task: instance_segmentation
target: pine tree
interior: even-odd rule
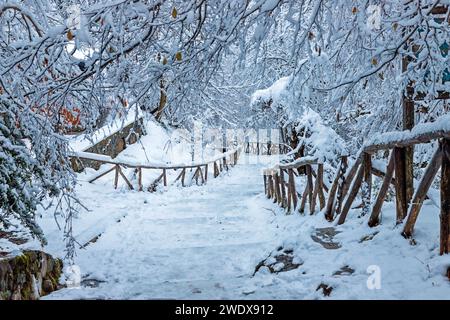
[[[37,237],[42,243],[46,243],[42,231],[35,220],[37,205],[40,201],[42,197],[41,183],[35,184],[32,182],[38,180],[43,180],[45,176],[44,171],[37,161],[32,157],[30,149],[26,145],[24,141],[24,132],[18,123],[16,117],[7,103],[3,101],[0,104],[0,224],[7,229],[14,225],[18,222],[29,230],[33,237]],[[50,185],[46,189],[52,189]]]

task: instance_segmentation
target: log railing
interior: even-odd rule
[[[323,176],[323,164],[318,164],[317,158],[307,157],[302,157],[293,162],[284,164],[279,164],[272,168],[263,171],[265,190],[267,197],[272,199],[289,212],[298,208],[299,212],[304,212],[307,199],[309,199],[309,204],[310,214],[314,213],[317,196],[319,198],[321,210],[325,203]],[[295,177],[299,175],[299,169],[306,166],[307,184],[302,195],[299,195],[296,190]],[[312,168],[315,164],[319,165],[316,173]],[[298,202],[299,197],[301,200],[300,206]],[[313,183],[313,174],[315,178],[315,183]]]
[[[262,155],[266,155],[285,154],[291,151],[292,149],[289,145],[282,143],[264,142],[259,141],[257,142],[245,142],[244,147],[244,153],[251,154]]]
[[[430,193],[430,188],[440,168],[441,171],[440,192],[440,254],[450,253],[450,126],[444,125],[442,130],[426,123],[410,131],[383,134],[365,143],[350,166],[348,156],[342,156],[330,188],[326,190],[323,178],[323,164],[310,157],[303,157],[287,164],[280,164],[275,167],[264,171],[265,194],[289,212],[296,211],[303,213],[308,202],[310,215],[315,212],[318,199],[320,209],[328,221],[333,221],[337,219],[337,224],[344,224],[348,214],[359,192],[362,203],[357,207],[363,208],[361,216],[369,216],[368,226],[373,227],[379,224],[381,209],[390,186],[394,186],[396,206],[396,218],[397,224],[405,222],[403,228],[402,235],[407,238],[412,237],[415,224],[424,201]],[[405,149],[420,143],[426,143],[437,139],[439,144],[427,166],[420,181],[417,185],[411,200],[407,198],[407,172],[405,168]],[[385,171],[378,164],[373,166],[373,153],[382,150],[391,150]],[[383,181],[373,203],[372,202],[372,175],[382,177]],[[303,192],[296,191],[295,176],[299,176],[301,172],[306,172],[306,184]],[[299,171],[303,167],[307,169]]]
[[[157,178],[149,185],[144,188],[151,192],[155,191],[157,186],[162,183],[165,187],[169,185],[168,176],[169,171],[179,172],[171,185],[179,181],[183,187],[190,185],[195,181],[196,185],[201,185],[207,182],[209,175],[208,170],[212,170],[212,177],[216,178],[224,170],[228,171],[231,166],[236,166],[240,152],[240,148],[236,148],[221,154],[207,161],[203,162],[183,164],[153,164],[147,163],[127,162],[113,159],[108,156],[82,152],[75,153],[70,157],[74,158],[88,160],[98,162],[101,164],[109,164],[113,166],[89,179],[90,184],[91,183],[108,174],[114,172],[114,180],[113,185],[116,190],[118,186],[119,178],[122,178],[130,190],[136,189],[132,182],[136,179],[138,191],[143,191],[144,187],[142,180],[144,171],[155,170],[160,172]],[[134,179],[128,178],[122,170],[126,168],[134,168]]]

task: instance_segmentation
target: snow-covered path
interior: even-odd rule
[[[209,180],[207,186],[169,189],[161,194],[154,194],[112,190],[111,186],[103,186],[103,190],[92,190],[92,203],[97,199],[125,204],[113,213],[114,217],[122,217],[119,222],[115,222],[109,225],[98,240],[79,252],[76,261],[80,268],[84,278],[102,281],[97,288],[64,289],[53,294],[51,298],[128,298],[132,299],[165,298],[227,298],[246,293],[241,287],[244,283],[243,279],[250,277],[259,261],[273,249],[274,226],[269,223],[273,218],[273,212],[258,205],[262,201],[254,201],[263,196],[263,180],[261,176],[261,169],[264,165],[264,161],[260,161],[256,164],[244,164],[249,159],[243,158],[239,164],[221,178]],[[102,186],[85,185],[93,189],[98,189]],[[104,224],[106,217],[97,223]]]
[[[205,186],[183,188],[173,186],[156,193],[130,191],[125,188],[113,190],[110,177],[95,183],[80,182],[79,197],[91,211],[74,220],[76,239],[87,247],[79,250],[75,262],[79,266],[83,281],[80,287],[60,289],[43,299],[329,299],[411,299],[450,298],[450,284],[445,275],[450,257],[438,255],[439,223],[439,210],[428,201],[424,205],[424,213],[419,217],[413,245],[400,235],[401,226],[395,226],[395,203],[389,202],[383,206],[383,224],[371,229],[367,224],[367,217],[360,217],[360,209],[351,210],[346,224],[338,226],[325,220],[320,212],[314,215],[287,214],[264,196],[261,169],[276,159],[262,158],[249,164],[244,155],[238,165],[217,179],[210,179]],[[254,275],[255,268],[261,260],[274,261],[279,249],[291,251],[299,268],[285,272],[271,273],[264,266]],[[50,213],[41,221],[50,242],[45,251],[61,257],[65,246]],[[313,236],[322,228],[334,230],[333,240],[340,245],[332,250],[317,242]],[[381,288],[374,290],[369,288],[367,284],[373,266],[381,270]],[[323,296],[320,284],[333,287],[331,296]]]

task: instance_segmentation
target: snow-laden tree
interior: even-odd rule
[[[25,139],[27,148],[21,149],[28,160],[25,166],[19,165],[33,182],[42,180],[42,175],[30,169],[39,167],[44,170],[46,184],[33,184],[40,195],[54,187],[72,204],[71,194],[73,181],[67,158],[68,146],[64,134],[69,128],[67,115],[80,114],[81,125],[88,133],[110,119],[139,108],[170,124],[185,126],[199,119],[213,123],[236,125],[247,118],[250,95],[253,90],[267,87],[280,78],[290,76],[291,103],[284,112],[292,120],[300,116],[307,107],[315,110],[342,135],[349,131],[349,140],[359,142],[364,135],[398,127],[402,112],[401,97],[429,99],[448,89],[448,43],[449,35],[448,0],[388,0],[384,1],[354,0],[243,0],[233,1],[211,0],[115,0],[15,0],[0,3],[0,80],[1,110],[25,133],[16,143],[9,132],[3,134],[5,143],[15,145]],[[2,204],[2,216],[5,222],[13,212]],[[9,164],[17,161],[9,151],[5,157]],[[442,114],[442,108],[437,108],[432,114]]]
[[[159,121],[165,116],[169,121],[180,122],[188,115],[201,115],[203,110],[214,110],[222,120],[235,111],[226,112],[214,102],[212,94],[216,96],[224,90],[220,78],[231,72],[223,70],[227,63],[222,63],[225,56],[238,56],[233,45],[246,38],[245,30],[249,28],[243,21],[267,15],[271,9],[265,2],[241,1],[160,1],[146,0],[96,1],[23,0],[0,3],[0,76],[1,112],[7,116],[3,138],[5,147],[26,142],[26,148],[21,148],[22,156],[17,158],[12,152],[4,152],[4,161],[23,173],[23,183],[31,184],[34,189],[23,188],[24,194],[17,196],[26,204],[21,221],[32,221],[34,209],[46,195],[62,195],[65,203],[58,201],[58,207],[70,211],[60,211],[67,218],[71,217],[73,177],[69,166],[67,140],[64,135],[69,128],[66,115],[81,115],[81,125],[88,133],[102,123],[136,108],[147,110]],[[16,212],[13,205],[1,205],[3,226],[11,223]],[[2,186],[7,189],[5,203],[13,203],[15,198],[14,185],[6,183]],[[20,139],[12,137],[11,122],[23,133]],[[43,239],[39,231],[29,223],[25,223],[32,233]],[[70,232],[71,226],[69,218],[65,231]],[[11,171],[5,170],[2,174],[9,178]],[[210,103],[200,103],[209,96]],[[216,87],[207,85],[216,83]]]
[[[292,120],[299,116],[305,107],[310,107],[319,113],[357,148],[365,136],[377,132],[401,128],[403,109],[402,101],[424,98],[425,104],[434,104],[434,98],[449,90],[448,73],[449,62],[448,54],[449,24],[448,1],[339,1],[278,1],[268,20],[259,15],[255,33],[262,40],[253,44],[249,40],[247,55],[257,51],[259,59],[276,52],[289,62],[282,65],[282,76],[291,76],[290,88],[293,98],[286,113],[292,115]],[[420,113],[424,108],[416,108],[416,122],[426,121],[434,117]],[[434,116],[446,112],[442,104],[432,110]],[[265,31],[260,33],[258,25]]]

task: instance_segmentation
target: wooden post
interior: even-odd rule
[[[338,223],[340,225],[344,223],[347,215],[356,196],[361,185],[363,179],[364,171],[364,167],[365,166],[361,165],[356,177],[355,181],[352,186],[351,190],[348,196],[342,211],[339,218]]]
[[[163,182],[164,186],[167,186],[167,182],[166,169],[163,169]]]
[[[347,166],[347,156],[342,156],[340,163],[339,168],[336,173],[335,177],[329,191],[327,203],[326,204],[325,217],[328,221],[332,221],[334,217],[335,207],[335,200],[336,194],[339,186],[339,195],[343,195],[342,194],[342,190],[346,180],[345,178],[345,174]],[[340,196],[338,198],[338,202],[342,202],[340,199],[342,197]],[[340,210],[340,205],[338,204]]]
[[[113,166],[109,169],[97,176],[89,180],[89,183],[92,183],[98,179],[104,176],[110,172],[116,169],[116,166],[115,165]]]
[[[364,183],[364,187],[362,191],[363,208],[362,212],[362,216],[364,216],[369,213],[371,202],[372,175],[371,170],[372,166],[371,161],[371,156],[368,152],[363,154],[364,178],[363,176]]]
[[[414,100],[413,101],[414,89],[411,82],[407,84],[407,85],[403,93],[402,101],[403,115],[403,130],[409,130],[413,129],[415,120],[414,117],[415,113]],[[404,171],[405,177],[404,184],[405,182],[406,201],[408,204],[411,200],[414,192],[413,180],[414,182],[413,170],[414,148],[414,144],[405,148],[404,153]],[[407,55],[402,60],[402,72],[406,72],[407,70],[410,59]],[[413,51],[416,51],[415,46],[412,45]]]
[[[381,187],[374,205],[372,211],[369,221],[368,226],[373,227],[379,224],[379,217],[381,210],[383,204],[393,176],[394,170],[394,155],[392,151],[391,153],[386,170],[386,173],[382,183]]]
[[[308,183],[307,183],[309,187],[308,188],[309,206],[311,216],[314,212],[313,203],[313,191],[314,185],[313,187],[312,170],[311,165],[307,165],[306,168],[307,179]]]
[[[319,177],[322,175],[323,175],[323,164],[318,164],[318,168],[315,182],[313,191],[311,205],[312,209],[312,212],[315,212],[316,202],[316,200],[319,195],[319,190],[321,187],[321,182]],[[320,209],[324,208],[323,207],[321,204]],[[320,170],[322,169],[322,171],[320,174]]]
[[[346,174],[348,166],[348,156],[342,156],[341,160],[341,164],[339,172],[339,180],[338,184],[335,209],[335,215],[339,215],[341,212],[344,199],[350,184],[356,171],[358,160],[355,164],[351,169],[347,178]]]
[[[285,186],[284,173],[283,169],[280,169],[280,177],[281,195],[281,206],[284,208],[286,208],[286,201],[287,203],[286,197]]]
[[[265,193],[267,196],[268,192],[267,183],[267,178],[266,174],[263,174],[264,186]]]
[[[142,178],[142,168],[140,167],[138,167],[138,189],[139,191],[143,191]]]
[[[122,171],[122,170],[119,165],[118,170],[119,174],[120,174],[128,186],[130,190],[133,190],[134,189],[131,183]]]
[[[309,193],[309,186],[307,183],[302,196],[301,202],[299,210],[300,213],[304,213],[305,209],[306,202],[307,198],[307,196]]]
[[[278,173],[274,173],[275,191],[276,199],[276,201],[279,205],[281,202],[281,197],[280,182],[279,178]]]
[[[183,170],[181,176],[182,186],[185,187],[185,180],[186,168],[183,168]]]
[[[203,174],[201,167],[202,166],[198,166],[198,169],[197,169],[199,173],[201,180],[201,184],[202,186],[205,182]]]
[[[207,181],[208,171],[208,164],[206,164],[205,167],[205,183]]]
[[[441,163],[442,155],[441,148],[439,148],[434,154],[424,173],[415,193],[413,199],[410,209],[408,217],[403,230],[403,235],[408,238],[412,236],[413,231],[415,223],[417,219],[419,213],[428,191],[436,175],[438,170]]]
[[[323,174],[324,168],[322,163],[319,163],[318,166],[316,181],[316,182],[318,185],[318,193],[320,210],[322,210],[325,206],[325,198],[323,190]]]
[[[291,190],[291,188],[289,183],[288,182],[287,189],[287,212],[290,213],[291,211],[292,205],[291,207],[292,198],[291,193],[292,195]]]
[[[445,139],[440,142],[440,146],[442,153],[441,176],[441,183],[440,187],[441,195],[441,203],[440,226],[440,253],[441,255],[450,253],[450,139]]]
[[[268,197],[269,199],[272,198],[274,194],[273,189],[273,176],[270,174],[268,177]]]
[[[214,178],[216,178],[219,174],[219,169],[217,164],[215,160],[214,163]]]
[[[355,176],[362,161],[362,156],[360,155],[356,160],[346,176],[345,175],[345,180],[343,184],[342,191],[342,199],[344,199],[346,197],[347,193],[349,190],[353,180]]]
[[[118,185],[119,171],[119,166],[117,165],[115,165],[115,174],[114,185],[114,189],[117,189]]]
[[[288,173],[289,175],[289,183],[292,200],[294,210],[296,209],[297,205],[298,198],[297,197],[297,192],[296,192],[294,176],[293,169],[289,169]]]
[[[396,147],[393,150],[394,156],[395,180],[396,202],[396,211],[397,223],[399,223],[407,216],[408,205],[406,191],[405,161],[405,149]]]
[[[333,220],[334,212],[335,196],[337,191],[340,175],[339,169],[336,173],[335,177],[331,186],[328,196],[327,205],[326,203],[325,217],[328,221],[332,221]],[[342,159],[341,161],[341,167],[342,165]]]

